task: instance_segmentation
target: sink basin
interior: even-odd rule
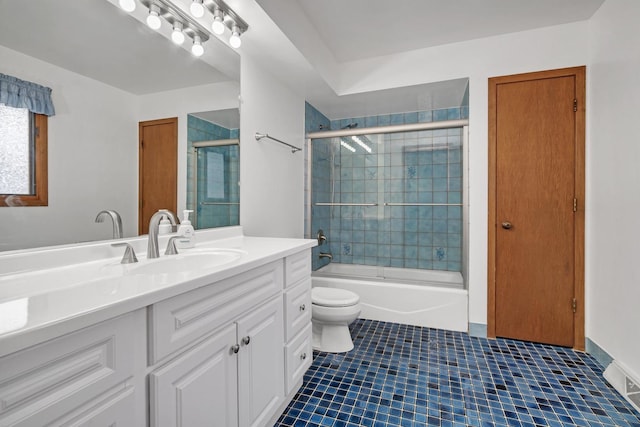
[[[138,264],[130,265],[128,269],[128,274],[168,274],[202,270],[224,265],[240,259],[246,252],[241,250],[229,249],[190,249],[176,255],[164,255],[157,259],[147,261],[143,261]]]

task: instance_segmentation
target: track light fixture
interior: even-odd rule
[[[231,31],[232,33],[229,39],[229,42],[232,47],[236,49],[240,47],[242,42],[241,41],[240,34],[241,36],[240,30],[238,26],[234,24]]]
[[[142,4],[149,10],[145,21],[149,27],[155,30],[161,30],[163,20],[172,26],[171,39],[176,45],[182,45],[188,36],[193,42],[191,49],[193,55],[199,57],[205,53],[203,45],[210,37],[212,32],[218,35],[223,35],[228,27],[231,33],[228,43],[234,48],[239,48],[242,43],[240,36],[248,30],[248,25],[231,9],[221,0],[207,0],[207,4],[202,0],[192,0],[188,12],[182,10],[184,6],[176,6],[173,0],[118,0],[118,4],[122,10],[129,12],[134,11],[137,4]],[[196,19],[192,15],[198,18],[203,17],[209,11],[213,16],[213,21],[210,30],[206,28]]]
[[[176,21],[173,25],[173,30],[171,36],[172,41],[176,44],[179,45],[183,44],[185,40],[185,36],[183,32],[183,25],[180,21]]]
[[[199,18],[203,17],[205,12],[205,8],[203,4],[203,0],[192,0],[192,2],[190,6],[190,11],[193,16],[197,18]]]
[[[191,50],[192,54],[197,57],[199,57],[203,55],[204,51],[204,49],[202,45],[200,36],[196,35],[193,40],[193,44]]]
[[[221,36],[224,32],[226,27],[224,23],[224,12],[217,6],[216,6],[213,13],[214,15],[214,19],[212,25],[212,31],[216,34]]]
[[[242,45],[241,35],[248,30],[248,26],[242,18],[222,0],[208,0],[205,6],[213,15],[213,21],[211,27],[214,34],[219,35],[223,35],[228,27],[231,34],[228,40],[229,45],[234,48],[238,48]]]
[[[118,4],[121,8],[122,9],[127,12],[132,12],[135,10],[136,6],[135,0],[119,0]]]
[[[146,19],[146,22],[149,27],[154,30],[158,30],[161,26],[161,20],[159,16],[160,11],[159,7],[155,4],[151,4],[149,9],[149,13]]]

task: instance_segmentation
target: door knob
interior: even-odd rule
[[[508,230],[512,228],[512,224],[510,222],[506,221],[504,222],[501,223],[502,228]]]
[[[242,338],[242,342],[244,345],[248,345],[250,342],[250,336],[246,336]]]
[[[237,354],[239,352],[240,346],[237,344],[236,344],[231,347],[231,351],[235,354]]]

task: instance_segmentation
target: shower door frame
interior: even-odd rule
[[[462,128],[462,242],[461,271],[464,289],[468,289],[468,266],[469,258],[468,254],[469,246],[469,214],[468,210],[469,202],[469,179],[468,174],[469,162],[468,145],[469,119],[458,119],[444,121],[361,128],[355,128],[327,131],[309,132],[306,136],[306,178],[308,189],[305,202],[306,216],[305,238],[316,238],[312,231],[311,217],[312,193],[312,174],[313,170],[312,153],[312,140],[348,136],[382,134],[397,133],[428,130],[436,130]]]

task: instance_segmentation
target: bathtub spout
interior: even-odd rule
[[[329,258],[327,259],[332,260],[332,254],[330,253],[320,253],[319,256],[319,258]]]

